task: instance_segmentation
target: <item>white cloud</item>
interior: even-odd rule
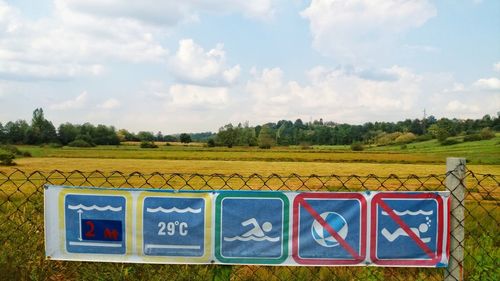
[[[145,83],[145,89],[140,93],[144,100],[150,99],[156,104],[162,104],[164,108],[171,112],[175,112],[178,110],[198,110],[221,109],[229,109],[225,107],[229,104],[231,92],[234,88],[226,86],[207,86],[190,84],[178,83],[169,85],[162,81],[149,81]]]
[[[99,108],[108,110],[118,108],[121,104],[121,102],[116,99],[112,98],[108,99],[101,104],[100,103],[97,107]]]
[[[275,7],[275,0],[256,0],[252,1],[242,0],[203,0],[164,1],[146,0],[141,1],[129,0],[57,0],[64,3],[69,8],[82,14],[97,15],[101,17],[114,18],[120,17],[155,25],[165,25],[169,26],[188,21],[196,20],[202,12],[219,13],[240,13],[251,18],[268,19],[274,15]]]
[[[287,119],[293,120],[299,118],[306,120],[321,118],[338,122],[361,123],[375,120],[380,121],[400,121],[402,115],[406,118],[421,118],[424,108],[430,115],[463,118],[479,118],[484,114],[497,112],[500,97],[496,92],[480,89],[474,84],[465,85],[455,80],[452,75],[444,73],[438,74],[429,73],[419,74],[405,67],[397,66],[379,69],[372,69],[348,67],[332,69],[317,65],[306,73],[307,81],[303,83],[286,79],[285,74],[280,68],[264,69],[260,71],[252,69],[251,74],[253,78],[248,81],[245,88],[248,98],[241,104],[249,110],[234,112],[233,120],[251,120],[258,123]]]
[[[231,83],[236,80],[240,73],[240,66],[238,65],[231,67],[226,66],[226,61],[225,52],[223,48],[223,44],[218,44],[215,48],[205,51],[202,47],[198,45],[191,39],[184,39],[179,41],[179,48],[175,55],[170,60],[170,68],[179,80],[197,84],[214,85]]]
[[[374,116],[401,115],[401,112],[409,112],[415,109],[416,102],[422,93],[421,84],[422,77],[413,73],[408,69],[397,66],[377,71],[391,75],[392,79],[373,79],[361,77],[364,70],[354,69],[340,69],[330,70],[323,67],[316,67],[310,70],[307,76],[310,81],[302,85],[295,81],[285,81],[283,72],[280,68],[266,69],[259,71],[253,71],[254,78],[246,84],[246,90],[253,99],[253,113],[263,120],[272,120],[278,118],[295,118],[299,116],[306,117],[310,114],[330,120],[344,121],[352,121],[362,117],[366,120],[367,116]]]
[[[57,110],[67,110],[81,108],[86,104],[88,93],[85,91],[73,99],[68,100],[58,103],[54,104],[50,106],[50,109]]]
[[[231,68],[224,70],[222,74],[225,81],[229,82],[227,83],[232,83],[238,78],[240,74],[241,68],[239,65],[236,65]]]
[[[201,107],[205,108],[210,107],[220,107],[226,105],[228,101],[228,88],[222,87],[207,87],[195,85],[175,84],[169,87],[170,100],[169,106],[192,107]]]
[[[474,84],[474,86],[482,90],[499,91],[500,91],[500,79],[492,77],[493,78],[484,78],[477,80]]]
[[[469,104],[463,103],[457,100],[452,100],[446,105],[445,109],[447,112],[456,113],[464,112],[473,113],[481,113],[481,108],[478,106],[474,104]]]
[[[161,42],[174,26],[184,22],[195,20],[203,13],[238,13],[250,17],[264,19],[270,18],[274,14],[275,0],[258,0],[254,1],[238,0],[217,0],[199,1],[195,0],[177,1],[159,1],[147,0],[143,1],[123,0],[54,0],[52,13],[37,20],[31,20],[12,5],[0,0],[0,74],[0,78],[22,80],[45,79],[56,80],[85,75],[101,75],[107,64],[114,62],[151,63],[164,63],[167,59],[168,51],[163,46]],[[231,83],[238,77],[240,69],[238,65],[220,70],[223,81]],[[215,61],[216,65],[222,61]]]
[[[427,0],[312,0],[310,5],[300,15],[309,20],[311,32],[313,36],[313,46],[324,54],[331,56],[343,62],[354,62],[376,57],[383,49],[391,46],[391,41],[396,39],[397,34],[422,25],[437,14],[435,7]]]
[[[6,79],[65,79],[85,75],[101,75],[105,68],[105,64],[113,61],[140,62],[161,62],[166,60],[167,51],[158,43],[157,38],[161,32],[160,29],[143,24],[137,21],[120,18],[101,18],[76,12],[68,8],[65,1],[55,0],[55,9],[52,16],[33,21],[26,18],[19,11],[0,0],[0,59],[2,63],[0,67],[0,77]]]
[[[493,65],[493,70],[499,72],[500,72],[500,61],[496,63]]]

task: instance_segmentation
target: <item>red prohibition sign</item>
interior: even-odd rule
[[[386,265],[403,266],[407,265],[414,266],[436,266],[442,260],[442,254],[444,230],[444,225],[443,221],[444,217],[443,200],[439,194],[433,193],[378,193],[373,198],[371,202],[371,220],[370,257],[373,263],[379,265]],[[431,250],[411,229],[394,211],[383,199],[411,199],[434,200],[437,202],[437,240],[436,251]],[[379,259],[377,256],[377,245],[378,235],[377,231],[378,227],[377,207],[382,208],[389,216],[393,220],[398,224],[401,229],[412,239],[416,245],[426,253],[428,259]]]
[[[366,241],[367,231],[366,222],[367,214],[365,197],[360,193],[301,193],[294,198],[293,209],[292,249],[292,255],[295,261],[300,264],[315,265],[347,265],[358,264],[364,261],[366,257]],[[307,199],[324,199],[337,200],[345,199],[358,200],[360,204],[360,243],[359,252],[356,252],[351,245],[336,232],[320,215],[307,201]],[[338,242],[340,246],[348,252],[352,259],[335,259],[327,258],[321,259],[313,258],[301,258],[299,254],[299,233],[300,209],[301,207],[323,226],[323,228]]]

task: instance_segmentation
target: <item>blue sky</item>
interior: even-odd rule
[[[262,0],[152,1],[97,0],[11,1],[0,0],[0,122],[21,119],[29,120],[34,108],[43,107],[47,117],[57,125],[63,122],[106,124],[135,131],[144,130],[167,133],[215,131],[224,124],[248,121],[252,125],[284,119],[320,119],[359,124],[370,121],[395,121],[407,118],[421,118],[424,110],[437,117],[479,118],[486,114],[496,115],[500,110],[500,1],[492,0],[433,1],[427,0]]]

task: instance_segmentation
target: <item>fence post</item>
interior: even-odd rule
[[[451,194],[451,206],[450,229],[450,258],[448,266],[445,271],[445,281],[463,281],[464,242],[464,238],[465,200],[465,182],[464,184],[466,162],[465,158],[447,158],[446,165],[446,188]]]

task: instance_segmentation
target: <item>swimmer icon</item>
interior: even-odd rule
[[[282,262],[288,257],[288,225],[289,208],[288,198],[281,192],[228,192],[220,192],[216,199],[216,226],[215,255],[218,260],[225,263],[242,263],[277,264]]]
[[[265,240],[271,242],[277,242],[280,240],[280,236],[272,237],[264,235],[272,230],[272,223],[267,221],[260,226],[255,218],[251,218],[242,222],[241,225],[245,227],[251,225],[254,227],[240,236],[228,237],[224,237],[224,241],[232,242],[233,241],[251,241],[249,240],[258,241],[263,241]]]

